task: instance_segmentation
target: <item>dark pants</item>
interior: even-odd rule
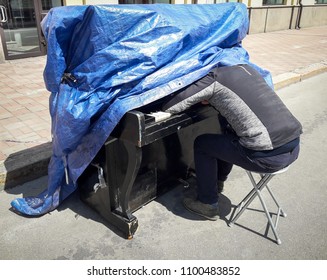
[[[198,198],[202,203],[212,204],[218,202],[217,183],[218,180],[225,181],[231,171],[234,164],[239,166],[247,170],[252,171],[265,173],[266,172],[274,172],[283,168],[289,165],[297,159],[299,152],[299,145],[291,152],[273,156],[261,158],[249,158],[240,144],[237,137],[232,134],[205,134],[197,137],[194,143],[194,156],[198,190]]]

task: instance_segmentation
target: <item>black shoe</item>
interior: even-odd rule
[[[216,221],[219,217],[219,210],[218,206],[214,206],[200,202],[200,201],[193,198],[188,197],[183,200],[184,207],[191,212],[208,219],[214,221]]]

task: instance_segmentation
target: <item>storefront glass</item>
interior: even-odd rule
[[[34,53],[40,52],[40,48],[35,11],[34,0],[11,0],[13,1],[5,0],[0,0],[1,20],[1,26],[3,30],[5,46],[8,58],[10,59],[11,57],[27,53]]]
[[[0,0],[0,29],[1,41],[4,55],[6,59],[12,59],[28,57],[41,55],[46,53],[45,47],[42,43],[42,34],[40,26],[40,22],[49,10],[54,7],[62,6],[62,1],[60,0]]]

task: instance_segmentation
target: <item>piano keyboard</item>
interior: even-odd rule
[[[154,112],[147,115],[149,115],[155,118],[155,122],[159,122],[164,120],[170,118],[172,114],[170,113],[160,111],[156,111],[158,112]]]

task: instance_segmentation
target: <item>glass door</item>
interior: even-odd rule
[[[0,0],[0,30],[3,47],[6,59],[12,59],[35,56],[41,55],[45,53],[44,47],[40,42],[41,33],[40,28],[40,14],[36,0]]]

